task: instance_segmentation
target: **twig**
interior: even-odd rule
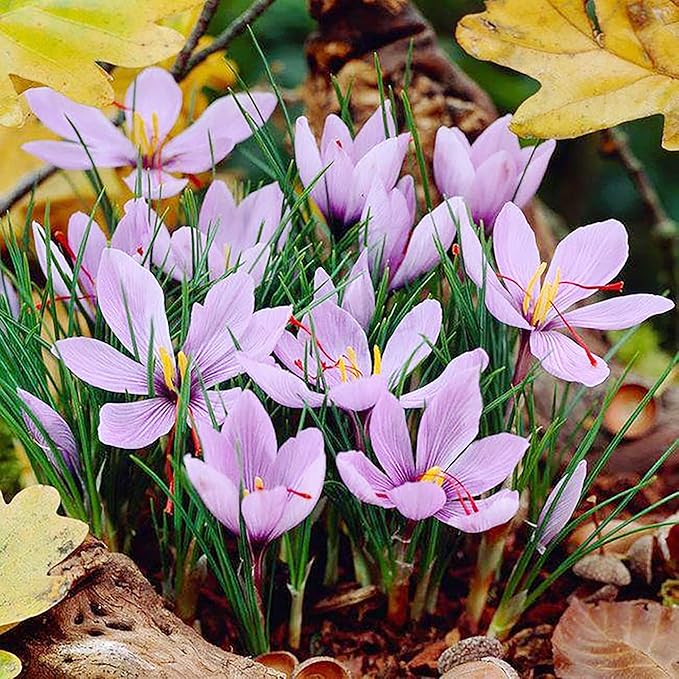
[[[177,82],[181,82],[190,71],[212,54],[225,48],[229,42],[246,30],[247,26],[262,14],[276,0],[256,0],[251,7],[238,17],[221,33],[214,40],[208,47],[190,56],[198,41],[205,32],[210,21],[218,5],[219,0],[207,0],[199,18],[184,46],[177,57],[171,71]],[[0,197],[0,216],[4,215],[20,200],[60,169],[52,165],[47,164],[21,178],[10,192],[4,196]]]
[[[193,29],[181,50],[178,54],[170,71],[176,81],[180,81],[190,69],[187,68],[189,60],[201,37],[205,34],[212,19],[219,5],[219,0],[207,0],[204,5],[200,15]]]
[[[224,49],[235,38],[245,31],[247,27],[271,6],[275,0],[256,0],[253,4],[220,33],[209,46],[194,54],[189,60],[187,66],[187,70],[191,70],[208,58],[211,54]]]

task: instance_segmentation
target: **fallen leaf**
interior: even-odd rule
[[[601,602],[589,606],[575,599],[557,625],[552,639],[555,672],[562,679],[610,679],[616,677],[643,677],[647,679],[666,679],[679,676],[679,609],[667,608],[653,601]]]
[[[21,81],[19,91],[31,83],[44,84],[83,104],[99,106],[109,103],[113,98],[113,89],[104,70],[94,62],[99,61],[129,67],[142,67],[161,60],[179,51],[185,41],[180,32],[156,24],[160,19],[201,4],[199,0],[125,0],[90,0],[86,4],[80,0],[15,0],[0,3],[0,52],[3,56],[0,66],[0,124],[7,126],[21,125],[25,115],[15,83],[17,78]]]
[[[456,37],[464,49],[476,58],[492,61],[529,75],[541,83],[541,89],[519,107],[513,119],[512,128],[520,136],[544,138],[570,138],[613,126],[622,122],[660,113],[665,116],[663,146],[670,150],[679,149],[679,61],[676,56],[679,37],[679,6],[672,0],[594,0],[593,4],[577,0],[487,0],[485,12],[466,16],[458,24]],[[593,7],[597,19],[588,15],[587,6]]]
[[[13,679],[20,674],[22,667],[20,659],[13,654],[7,651],[0,650],[0,679]]]
[[[88,532],[88,525],[78,520],[64,517],[56,513],[60,503],[59,493],[50,486],[36,485],[27,488],[18,493],[9,504],[5,503],[0,493],[0,591],[0,634],[24,620],[40,614],[52,607],[66,595],[69,581],[66,576],[48,576],[49,570],[62,561],[83,542]]]

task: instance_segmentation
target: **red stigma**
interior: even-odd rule
[[[195,188],[199,189],[203,187],[203,183],[195,174],[187,173],[186,175],[188,178],[190,182]]]
[[[313,498],[310,494],[292,489],[293,488],[287,488],[286,490],[290,493],[295,495],[303,499],[310,500]]]
[[[620,280],[615,282],[604,285],[586,285],[580,284],[576,282],[570,281],[561,281],[560,285],[561,284],[566,284],[575,286],[582,289],[589,290],[594,290],[608,292],[622,292],[624,287],[624,281]]]
[[[112,105],[120,110],[126,111],[130,109],[122,103],[118,102],[114,100],[112,103]]]
[[[459,256],[460,253],[460,249],[459,244],[455,243],[453,243],[451,251],[452,251],[452,255],[456,257]]]
[[[144,251],[142,247],[140,246],[138,246],[136,250],[137,254],[141,256],[143,256],[144,255]]]

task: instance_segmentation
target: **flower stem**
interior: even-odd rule
[[[530,363],[530,348],[529,344],[530,340],[530,331],[526,330],[521,330],[514,372],[512,379],[512,385],[516,385],[523,381],[527,374]]]
[[[387,595],[388,599],[387,612],[387,621],[396,628],[404,627],[408,619],[409,607],[409,589],[410,577],[414,567],[407,559],[408,548],[415,525],[415,521],[409,521],[404,530],[402,535],[395,537],[397,544],[393,553],[392,577],[388,587]]]
[[[324,573],[323,586],[330,587],[336,585],[338,578],[338,571],[339,549],[340,535],[339,524],[340,520],[338,511],[334,505],[330,505],[327,510],[326,517],[326,530],[327,534],[326,541],[326,560]]]
[[[433,560],[422,574],[417,584],[413,600],[410,609],[410,616],[413,621],[420,621],[427,607],[428,599],[428,594],[435,562]]]
[[[291,604],[289,618],[288,641],[290,647],[295,650],[299,650],[301,639],[301,635],[303,619],[303,610],[304,596],[306,584],[306,577],[299,589],[295,589],[288,585],[288,587],[291,597]]]

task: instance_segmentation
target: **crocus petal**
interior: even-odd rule
[[[323,268],[319,267],[314,274],[314,292],[313,296],[316,308],[322,304],[329,303],[337,305],[338,301],[338,296],[337,291],[331,278]]]
[[[482,400],[478,376],[472,377],[472,371],[463,371],[450,380],[428,404],[421,419],[417,439],[416,466],[418,473],[424,473],[432,467],[440,467],[445,470],[473,440],[477,436],[482,408]]]
[[[313,428],[301,430],[296,436],[287,440],[281,447],[265,481],[266,485],[286,487],[288,494],[286,508],[274,532],[276,537],[296,526],[308,516],[317,504],[323,489],[326,467],[326,459],[323,436],[320,430]]]
[[[237,356],[243,369],[256,384],[272,399],[279,404],[293,408],[302,408],[305,404],[313,408],[320,407],[325,400],[325,396],[311,391],[304,381],[290,372],[272,364],[254,361],[242,353],[238,353]]]
[[[124,355],[106,343],[93,338],[74,337],[56,341],[52,352],[64,362],[71,372],[84,381],[91,385],[110,392],[144,395],[148,393],[148,376],[146,367]]]
[[[251,542],[257,544],[267,544],[279,536],[277,529],[282,520],[287,506],[288,494],[286,488],[280,486],[269,490],[265,489],[249,493],[241,502],[241,510],[247,529],[248,536]]]
[[[194,277],[196,270],[201,271],[201,262],[206,262],[209,270],[211,259],[206,235],[193,227],[184,226],[177,229],[172,233],[170,244],[171,253],[168,257],[163,269],[176,280],[190,280]]]
[[[519,507],[519,492],[505,489],[487,498],[474,500],[478,511],[470,511],[468,502],[466,503],[468,514],[464,511],[459,501],[448,502],[436,515],[437,519],[464,532],[471,533],[483,532],[492,528],[506,523],[514,517]]]
[[[255,128],[261,127],[268,120],[276,106],[276,97],[268,93],[240,93],[223,97],[213,102],[191,126],[168,142],[162,150],[163,168],[169,172],[196,173],[207,171],[223,160],[237,144],[251,136],[253,132],[245,112]]]
[[[558,378],[571,382],[577,382],[590,387],[600,384],[608,377],[610,371],[604,359],[595,355],[591,354],[595,364],[593,365],[584,349],[567,336],[557,331],[533,331],[530,337],[530,351],[541,363],[543,369]]]
[[[520,461],[528,447],[529,443],[527,439],[508,433],[498,433],[473,442],[449,467],[448,471],[471,495],[475,496],[487,492],[507,479]]]
[[[82,252],[82,259],[78,277],[83,292],[93,300],[96,293],[95,283],[99,265],[101,254],[107,246],[107,237],[96,222],[89,216],[82,212],[76,212],[69,218],[67,236],[70,249],[78,257]]]
[[[370,439],[376,456],[386,474],[394,484],[404,483],[411,480],[415,475],[415,469],[413,453],[404,409],[392,394],[385,393],[377,403],[371,414],[369,427],[370,433]]]
[[[466,371],[471,371],[469,379],[478,379],[479,373],[486,369],[488,362],[488,356],[482,348],[477,349],[467,352],[457,357],[450,362],[441,375],[429,383],[401,396],[399,400],[403,408],[421,408],[431,401],[450,381],[456,380],[458,375]]]
[[[201,449],[200,453],[206,465],[211,469],[226,477],[236,485],[240,486],[241,476],[241,468],[238,451],[234,450],[225,436],[218,430],[213,428],[211,423],[204,421],[196,422],[196,430],[200,443]]]
[[[155,144],[160,144],[168,134],[174,125],[181,110],[183,97],[181,89],[175,80],[169,72],[159,67],[150,67],[142,71],[128,87],[125,97],[125,113],[127,130],[135,130],[134,121],[135,114],[139,116],[143,122],[147,141],[155,140]]]
[[[346,125],[338,115],[334,114],[329,114],[326,118],[322,134],[320,147],[322,157],[332,145],[337,144],[347,152],[353,161],[353,141],[350,133]]]
[[[381,396],[387,392],[387,384],[385,378],[381,375],[373,375],[365,377],[361,377],[342,383],[338,383],[331,386],[328,391],[329,400],[334,404],[348,411],[361,412],[374,406]]]
[[[364,250],[359,256],[349,273],[348,278],[350,282],[345,287],[341,306],[356,319],[363,329],[367,330],[373,317],[375,309],[375,294],[368,266],[368,252]]]
[[[338,454],[336,458],[337,469],[343,482],[357,499],[367,503],[391,509],[395,504],[387,497],[387,492],[393,488],[393,482],[366,457],[364,453],[357,451],[346,451]]]
[[[575,229],[558,244],[544,280],[552,282],[559,270],[561,283],[553,303],[562,313],[576,302],[592,295],[596,289],[584,289],[566,282],[572,282],[580,285],[595,286],[607,284],[619,273],[628,256],[628,242],[626,228],[617,220],[611,219]],[[553,311],[548,317],[554,316]]]
[[[296,162],[302,184],[306,187],[310,186],[315,178],[319,177],[325,165],[321,159],[319,148],[306,118],[302,116],[296,120],[294,147]],[[323,215],[329,215],[329,208],[326,187],[322,177],[316,181],[311,191],[311,196],[317,204]]]
[[[552,155],[556,147],[556,140],[549,140],[540,144],[536,147],[529,147],[521,150],[521,156],[526,159],[526,163],[519,181],[513,200],[520,207],[524,207],[537,191],[543,178]]]
[[[239,388],[222,389],[214,389],[207,391],[207,395],[213,415],[217,422],[221,424],[232,409],[243,391]]]
[[[263,279],[269,260],[271,252],[271,246],[267,243],[258,243],[253,246],[242,251],[231,264],[239,271],[249,274],[258,286]]]
[[[379,106],[363,125],[357,134],[353,141],[353,156],[355,163],[361,158],[371,149],[379,143],[390,137],[396,137],[396,129],[391,108],[391,101],[385,100],[383,105]]]
[[[228,478],[212,467],[200,460],[186,455],[184,461],[189,480],[196,490],[207,508],[215,518],[234,534],[239,535],[240,531],[240,512],[238,487]]]
[[[246,328],[241,334],[239,343],[242,351],[254,360],[261,360],[271,355],[274,349],[280,340],[291,316],[292,306],[279,306],[279,307],[260,309],[253,314]]]
[[[523,329],[531,329],[530,325],[523,316],[509,292],[500,282],[489,264],[478,237],[467,220],[461,220],[460,225],[460,236],[465,270],[477,287],[484,289],[484,297],[486,306],[493,316],[502,322]]]
[[[131,192],[138,193],[145,198],[152,200],[158,200],[172,197],[179,194],[188,183],[188,179],[178,178],[169,173],[156,168],[150,169],[137,169],[123,179],[124,182]]]
[[[254,306],[254,282],[246,273],[235,272],[217,283],[209,290],[203,304],[195,303],[192,308],[190,324],[186,340],[182,348],[185,354],[191,357],[201,376],[203,383],[208,388],[233,376],[239,372],[235,355],[236,347],[233,339],[240,337],[252,319]]]
[[[169,432],[175,422],[176,405],[168,399],[156,397],[129,403],[107,403],[101,407],[98,431],[99,438],[102,443],[124,449],[137,449],[150,445]]]
[[[234,217],[236,209],[236,203],[232,194],[225,182],[218,180],[214,180],[210,185],[204,197],[199,215],[198,226],[200,230],[207,234],[218,233],[228,229]],[[218,238],[215,234],[215,240],[221,243],[224,239]]]
[[[393,488],[387,492],[389,500],[393,502],[397,510],[405,517],[417,521],[422,520],[435,515],[441,510],[446,501],[446,495],[442,488],[435,483],[421,482],[408,482]]]
[[[503,276],[504,284],[517,306],[522,305],[530,280],[535,274],[540,264],[540,257],[534,232],[528,223],[522,211],[514,204],[510,202],[505,204],[495,220],[493,231],[493,250],[499,273]],[[538,281],[531,292],[531,300],[536,299],[541,281]]]
[[[20,312],[20,301],[16,290],[6,275],[2,272],[0,272],[0,295],[5,297],[10,312],[15,319],[18,319]]]
[[[93,158],[88,154],[88,150],[79,143],[68,141],[30,141],[21,146],[22,150],[36,157],[45,162],[65,170],[85,170],[92,169],[94,165]],[[113,167],[124,166],[131,163],[125,162],[116,163]],[[105,167],[108,165],[100,164],[97,167]]]
[[[325,149],[323,159],[328,166],[321,180],[324,184],[327,192],[329,215],[347,224],[355,220],[357,215],[350,213],[352,197],[352,188],[357,180],[347,181],[354,171],[353,163],[346,150],[339,143],[332,143]]]
[[[587,464],[585,460],[581,460],[570,475],[563,476],[548,496],[538,518],[536,532],[538,536],[537,550],[542,554],[549,544],[569,521],[580,499],[587,472]],[[547,520],[545,520],[552,507],[554,507]]]
[[[499,151],[486,160],[477,168],[468,201],[469,207],[476,222],[483,222],[485,229],[489,232],[501,207],[512,198],[516,184],[517,166],[510,154],[504,151]]]
[[[576,327],[601,330],[624,329],[637,325],[652,316],[669,311],[676,305],[670,300],[660,296],[648,294],[634,294],[621,297],[609,299],[579,308],[564,314],[565,318],[571,326]],[[549,323],[550,328],[564,327],[563,322],[557,317]]]
[[[28,412],[22,413],[23,420],[31,436],[47,455],[54,465],[55,463],[52,446],[60,453],[65,464],[72,471],[76,472],[80,466],[77,445],[70,427],[59,413],[50,406],[32,394],[22,389],[17,389],[17,393],[27,410],[33,415],[49,438],[51,443],[46,439],[42,432]]]
[[[32,229],[37,258],[42,271],[46,279],[51,278],[54,295],[70,299],[72,283],[74,276],[72,269],[61,252],[52,241],[48,241],[46,233],[42,226],[34,221],[32,225]],[[47,250],[49,246],[49,262]]]
[[[520,145],[517,136],[512,133],[509,128],[512,116],[508,114],[496,120],[481,133],[470,147],[470,153],[475,167],[479,167],[488,159],[499,151],[503,151],[512,156],[516,156],[520,151]]]
[[[275,459],[277,448],[275,431],[271,420],[263,405],[253,392],[245,390],[240,396],[230,411],[222,429],[222,434],[229,447],[239,455],[243,482],[247,489],[253,489],[255,476],[265,478],[267,471]]]
[[[382,357],[382,372],[387,379],[391,388],[412,372],[419,363],[431,353],[431,347],[436,344],[440,332],[442,320],[442,311],[440,303],[436,300],[428,299],[418,304],[405,315],[387,342]]]
[[[72,143],[72,153],[66,153],[69,169],[91,169],[93,164],[98,167],[118,167],[127,165],[136,161],[137,154],[134,146],[130,141],[99,109],[75,103],[63,95],[47,87],[28,89],[24,94],[30,108],[45,126]],[[39,150],[53,148],[55,144],[61,144],[62,152],[69,144],[61,142],[32,142],[23,146],[24,150],[38,155],[49,162],[57,159],[57,166],[62,167],[56,154],[41,154]],[[76,168],[75,162],[76,150],[81,162]]]
[[[164,303],[164,293],[153,275],[128,255],[119,250],[108,248],[102,253],[97,281],[97,296],[100,308],[105,320],[115,335],[123,345],[139,362],[146,362],[151,344],[156,357],[160,358],[160,348],[164,349],[172,359],[174,354],[170,338]]]
[[[396,289],[410,282],[422,274],[429,271],[440,262],[440,251],[446,252],[450,248],[456,233],[456,223],[468,221],[467,208],[461,198],[452,198],[442,203],[431,212],[424,216],[414,229],[408,243],[405,255],[390,284],[390,289]]]
[[[270,243],[274,237],[281,221],[283,211],[284,195],[278,183],[274,182],[263,186],[245,197],[238,207],[238,211],[243,217],[241,233],[235,234],[230,240],[246,247],[252,246],[257,242]]]
[[[457,128],[440,127],[437,132],[435,142],[433,158],[433,166],[435,183],[441,194],[448,199],[456,196],[467,197],[475,174],[475,170],[470,157],[470,145],[463,133]]]

